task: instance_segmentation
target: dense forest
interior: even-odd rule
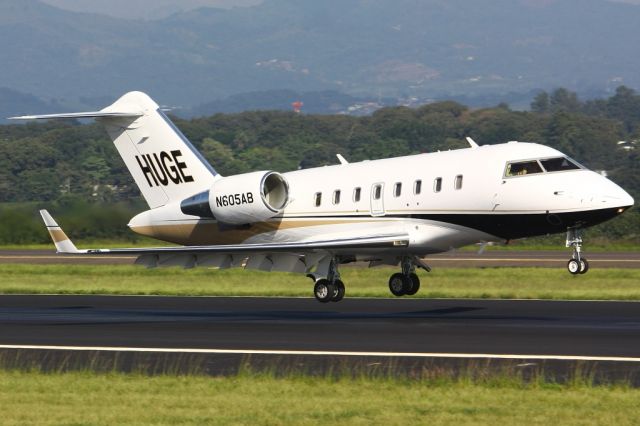
[[[471,136],[481,144],[494,144],[514,140],[539,142],[559,149],[593,170],[602,171],[632,194],[637,201],[640,196],[640,95],[622,85],[611,98],[581,101],[576,94],[565,89],[539,93],[532,101],[530,111],[513,111],[504,103],[493,108],[473,109],[455,102],[439,102],[415,108],[397,107],[381,109],[369,116],[357,117],[342,115],[309,115],[275,111],[252,111],[235,114],[221,114],[189,120],[174,119],[176,124],[221,174],[227,175],[261,169],[284,171],[336,163],[335,153],[340,153],[351,161],[380,158],[466,147],[465,136]],[[46,242],[47,237],[39,221],[37,209],[43,206],[51,209],[77,238],[136,238],[125,226],[131,215],[145,208],[136,187],[105,131],[97,124],[81,124],[73,121],[20,124],[0,126],[0,244]],[[640,214],[634,209],[614,221],[595,229],[591,235],[612,239],[640,241]]]

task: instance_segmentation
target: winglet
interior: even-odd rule
[[[60,227],[49,213],[48,211],[43,209],[40,213],[51,237],[58,253],[81,253]]]

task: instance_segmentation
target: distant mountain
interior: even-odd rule
[[[158,19],[165,18],[172,14],[202,7],[216,7],[220,8],[243,7],[259,4],[263,0],[111,0],[107,1],[99,0],[42,0],[44,3],[67,10],[79,12],[92,13],[96,13],[119,18],[132,19]]]
[[[520,93],[563,86],[580,93],[605,91],[622,84],[640,88],[640,6],[600,0],[265,0],[261,5],[245,8],[221,9],[203,8],[152,21],[134,21],[58,9],[34,0],[3,0],[0,4],[0,86],[77,106],[90,99],[113,98],[128,90],[145,90],[161,103],[186,109],[242,93],[288,90],[298,93],[332,91],[356,97],[418,97],[422,98],[481,97],[491,94]]]

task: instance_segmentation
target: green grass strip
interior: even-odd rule
[[[510,424],[545,425],[634,425],[640,418],[640,390],[624,386],[595,386],[579,384],[562,385],[501,379],[477,383],[466,380],[413,380],[357,378],[333,378],[306,376],[277,378],[272,375],[240,375],[233,377],[175,376],[147,376],[132,374],[100,374],[81,372],[45,374],[36,372],[0,371],[0,403],[3,425],[96,424],[116,424],[157,425],[163,424],[314,425],[318,424],[361,425],[377,424],[392,425],[420,424],[439,425],[487,425]]]
[[[273,273],[238,269],[220,270],[200,268],[185,270],[176,268],[150,269],[135,266],[53,265],[36,265],[2,264],[0,268],[0,294],[89,294],[250,296],[299,296],[310,297],[312,293],[312,281],[299,274]],[[420,292],[414,297],[433,298],[498,298],[600,300],[640,300],[640,269],[603,269],[593,268],[585,275],[572,276],[564,268],[439,268],[430,273],[419,271],[422,284]],[[345,267],[340,270],[349,296],[368,297],[389,297],[388,278],[397,269],[393,268],[375,268]]]

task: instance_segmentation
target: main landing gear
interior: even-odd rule
[[[582,241],[582,233],[580,228],[570,228],[567,230],[566,247],[571,247],[573,250],[572,258],[568,261],[567,266],[568,271],[573,275],[584,274],[589,270],[589,264],[586,258],[581,256]]]
[[[347,258],[331,257],[326,257],[319,262],[315,272],[306,275],[314,281],[314,295],[317,300],[322,303],[335,302],[341,301],[345,295],[345,286],[340,277],[338,269],[339,263],[346,263],[353,260]],[[420,288],[420,282],[419,278],[415,272],[417,267],[422,268],[430,272],[432,269],[416,256],[405,256],[400,261],[402,272],[393,274],[389,281],[389,287],[392,293],[396,296],[413,295],[417,293]]]
[[[402,258],[401,263],[402,272],[391,275],[389,282],[389,289],[393,295],[399,297],[407,295],[415,295],[420,288],[420,281],[418,276],[415,272],[416,266],[421,267],[430,272],[430,267],[422,262],[416,257],[410,257],[406,256]]]
[[[308,276],[315,281],[314,288],[314,295],[317,300],[322,303],[335,302],[341,301],[345,295],[345,285],[340,279],[340,275],[338,269],[338,261],[336,258],[332,258],[327,261],[319,263],[317,273],[321,273],[326,270],[326,278],[321,276],[311,274]]]

